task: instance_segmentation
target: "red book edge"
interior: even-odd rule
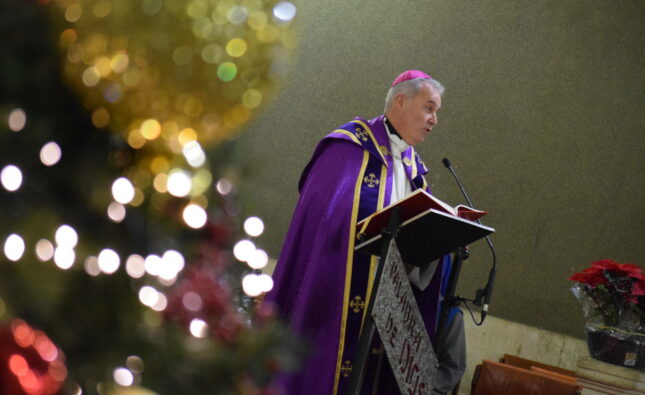
[[[362,237],[365,235],[371,237],[375,235],[388,224],[393,207],[401,206],[400,217],[400,222],[403,222],[429,209],[435,209],[467,220],[474,221],[488,213],[463,205],[452,207],[444,202],[422,190],[418,189],[403,199],[380,210],[359,222],[356,226],[356,233]]]

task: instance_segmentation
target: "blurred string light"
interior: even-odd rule
[[[191,191],[192,185],[191,179],[187,172],[177,169],[175,169],[170,172],[167,182],[167,189],[170,194],[176,197],[184,197],[188,195]]]
[[[232,57],[237,58],[243,56],[246,52],[248,48],[247,44],[245,40],[241,38],[234,38],[227,43],[226,48],[226,52]]]
[[[128,179],[124,177],[119,177],[112,185],[112,194],[115,201],[122,204],[127,204],[131,202],[135,196],[135,190],[133,184]]]
[[[287,22],[292,20],[295,16],[297,10],[295,5],[287,1],[283,1],[275,5],[273,9],[273,13],[274,17],[283,22]]]
[[[231,62],[223,62],[217,69],[217,75],[222,81],[227,82],[232,81],[236,77],[238,73],[238,69],[235,63]],[[227,51],[230,56],[235,56],[231,52],[231,48],[227,44]]]
[[[267,274],[260,274],[258,275],[257,276],[257,280],[262,291],[264,293],[268,292],[272,290],[274,284],[273,280],[271,276]]]
[[[58,144],[52,141],[47,143],[41,148],[40,153],[40,159],[43,164],[47,166],[52,166],[59,162],[61,158],[62,154],[62,150]]]
[[[196,229],[202,228],[206,224],[207,220],[207,213],[203,208],[198,205],[194,204],[189,204],[183,209],[182,215],[184,222],[190,227]]]
[[[10,112],[7,122],[10,129],[15,132],[18,132],[22,130],[26,124],[27,119],[26,114],[21,108],[16,108]]]
[[[164,280],[171,281],[177,278],[178,274],[184,269],[185,265],[185,260],[183,256],[178,252],[174,250],[168,250],[162,255],[161,260],[161,264],[158,276],[159,277]]]
[[[262,220],[258,217],[253,216],[246,219],[243,226],[245,231],[249,236],[254,237],[260,236],[264,230],[264,224]]]
[[[58,246],[64,247],[73,248],[77,245],[78,241],[78,235],[74,228],[69,225],[64,224],[57,229],[55,233],[55,239]]]
[[[123,386],[131,386],[134,382],[134,376],[132,372],[128,369],[124,367],[117,367],[113,372],[113,376],[114,380],[118,385]]]
[[[268,263],[269,259],[268,255],[263,249],[257,249],[250,254],[250,255],[246,261],[249,267],[253,269],[261,269],[265,267]]]
[[[151,286],[144,286],[140,288],[138,296],[141,303],[147,306],[151,306],[157,303],[159,293],[156,289]]]
[[[203,306],[203,301],[200,295],[194,292],[190,291],[185,293],[182,297],[182,303],[188,310],[197,312],[201,310]]]
[[[146,271],[145,268],[144,259],[141,255],[135,254],[131,254],[126,260],[125,266],[126,272],[129,276],[136,279],[143,277]]]
[[[204,338],[208,336],[208,332],[209,328],[207,323],[201,319],[196,318],[190,321],[189,330],[192,335],[197,338]]]
[[[57,245],[54,252],[54,262],[58,268],[66,270],[72,267],[75,261],[76,257],[74,249],[78,242],[78,235],[74,228],[69,225],[63,224],[55,231],[55,238]]]
[[[136,278],[142,277],[144,273],[157,277],[161,280],[164,280],[166,285],[172,284],[176,279],[179,274],[185,267],[185,259],[182,254],[174,250],[166,250],[162,256],[151,254],[144,258],[138,255],[131,255],[126,262],[126,270],[131,277]]]
[[[76,257],[75,255],[75,251],[71,248],[64,246],[58,246],[55,250],[54,257],[54,261],[57,267],[66,270],[72,267],[74,263]]]
[[[200,144],[196,141],[189,141],[183,146],[182,152],[187,162],[193,167],[199,167],[203,165],[206,160],[206,156]]]
[[[161,132],[161,124],[155,119],[147,119],[141,124],[140,133],[145,139],[150,140],[155,140],[160,136]]]
[[[13,261],[17,261],[23,256],[25,249],[25,243],[22,237],[14,233],[8,236],[4,244],[4,251],[5,255],[9,260]]]
[[[181,130],[177,136],[177,141],[180,146],[183,146],[192,141],[196,141],[198,138],[198,134],[193,128],[189,127]]]
[[[164,173],[160,173],[155,176],[153,180],[153,186],[156,191],[161,193],[165,193],[168,192],[167,187],[168,175]]]
[[[163,311],[167,306],[167,299],[165,295],[157,290],[151,286],[143,286],[139,292],[139,299],[141,303],[147,306],[156,311]]]
[[[40,239],[37,243],[35,249],[36,255],[39,260],[43,262],[49,261],[53,258],[54,254],[54,246],[49,240],[45,239]]]
[[[33,329],[21,319],[14,319],[11,323],[11,329],[14,339],[18,345],[24,348],[27,348],[32,346],[35,340],[35,334]]]
[[[256,248],[253,242],[249,240],[241,240],[236,243],[233,249],[234,256],[240,261],[245,262],[250,258],[256,249]]]
[[[117,202],[113,202],[108,205],[107,212],[108,218],[114,222],[119,223],[123,221],[126,215],[126,210],[125,206]]]
[[[245,293],[249,296],[254,297],[258,296],[263,293],[269,292],[273,287],[273,280],[269,275],[265,274],[261,274],[249,273],[243,277],[242,282],[242,287]]]
[[[157,276],[161,273],[161,269],[162,261],[160,256],[153,254],[149,254],[144,260],[144,264],[145,272],[153,276]]]
[[[99,265],[98,258],[95,256],[88,256],[85,260],[84,264],[84,268],[87,274],[88,274],[94,277],[98,276],[101,272],[101,269]]]
[[[115,273],[118,269],[120,265],[120,258],[118,254],[112,249],[106,248],[101,251],[98,256],[98,265],[102,272],[106,274],[111,274]]]
[[[6,165],[0,172],[0,181],[5,189],[8,191],[13,192],[19,189],[22,183],[23,179],[22,173],[18,167],[14,165]]]
[[[217,191],[222,195],[227,195],[231,192],[233,187],[232,183],[228,180],[224,178],[221,179],[217,181],[216,187]]]

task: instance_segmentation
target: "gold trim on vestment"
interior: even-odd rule
[[[412,169],[411,176],[411,180],[414,180],[418,174],[416,152],[413,147],[411,154]]]
[[[340,133],[345,135],[351,138],[353,142],[357,144],[362,146],[361,142],[358,139],[354,134],[346,130],[342,129],[338,129],[334,131],[336,133]]]
[[[382,145],[380,146],[379,147],[379,151],[385,156],[392,156],[392,154],[388,149],[386,146]]]
[[[356,226],[363,179],[369,159],[370,153],[364,149],[363,161],[356,182],[355,187],[353,204],[351,218],[349,224],[349,237],[346,266],[346,272],[344,289],[342,317],[340,329],[337,359],[334,381],[333,394],[336,395],[339,383],[341,367],[343,363],[342,359],[344,350],[344,345],[349,304],[351,284],[351,276],[353,267],[353,263],[355,239],[355,226]]]
[[[386,165],[387,167],[387,162],[382,152],[380,151],[379,146],[371,130],[368,125],[363,122],[359,120],[354,120],[350,122],[352,122],[356,123],[360,125],[367,131],[369,136],[373,143],[382,160]]]

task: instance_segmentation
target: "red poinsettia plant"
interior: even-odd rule
[[[605,259],[592,262],[590,267],[572,275],[567,279],[576,282],[572,287],[573,294],[582,302],[588,326],[616,328],[632,332],[645,333],[645,274],[640,267],[631,263],[618,263],[612,260]]]

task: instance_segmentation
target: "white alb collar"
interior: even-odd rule
[[[384,119],[384,125],[386,129],[391,148],[392,153],[394,158],[400,159],[402,153],[411,145],[407,144],[404,140],[394,133],[391,132],[387,124]]]

